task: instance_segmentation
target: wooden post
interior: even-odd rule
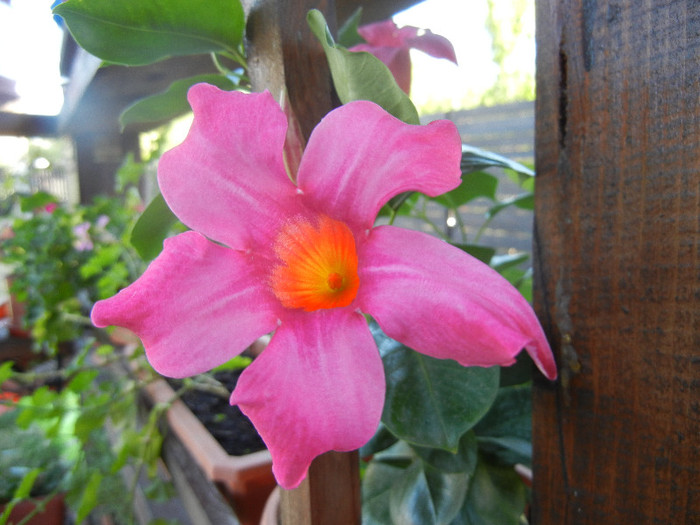
[[[311,32],[306,21],[306,15],[311,8],[322,10],[329,24],[335,24],[335,9],[333,0],[292,0],[288,1],[258,0],[245,6],[248,12],[249,70],[255,91],[267,89],[279,100],[282,92],[286,88],[288,100],[298,119],[303,134],[307,140],[313,128],[337,103],[333,95],[332,82],[323,49]],[[312,464],[307,479],[294,491],[281,491],[281,524],[286,525],[357,525],[361,519],[358,457],[356,453],[343,454],[331,452],[317,458]]]
[[[537,0],[538,92],[536,110],[536,307],[557,355],[562,374],[554,387],[542,379],[534,387],[534,497],[531,522],[538,524],[565,524],[700,523],[700,230],[700,2],[681,0]]]

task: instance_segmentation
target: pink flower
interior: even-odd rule
[[[176,215],[193,230],[168,239],[161,254],[134,284],[95,306],[91,316],[96,326],[117,325],[129,328],[141,338],[151,365],[164,376],[183,377],[207,371],[237,355],[262,335],[274,332],[268,347],[245,369],[231,398],[252,421],[271,452],[276,479],[285,489],[301,483],[313,458],[329,450],[348,451],[362,446],[375,432],[381,416],[385,390],[384,368],[363,314],[372,315],[388,335],[429,356],[454,359],[464,365],[509,365],[524,347],[550,379],[557,374],[552,356],[534,313],[521,295],[493,270],[454,247],[426,234],[391,226],[372,227],[379,209],[393,196],[412,189],[433,196],[454,188],[460,183],[461,140],[452,122],[440,121],[424,126],[406,125],[369,101],[352,102],[329,113],[311,134],[293,183],[285,171],[283,152],[287,123],[283,113],[269,93],[249,94],[222,91],[203,83],[190,89],[189,98],[195,117],[186,141],[161,157],[158,174],[162,194]]]
[[[389,68],[400,88],[406,93],[410,93],[411,77],[411,71],[410,48],[417,49],[437,58],[444,58],[450,60],[456,64],[457,62],[453,46],[446,38],[429,31],[410,26],[398,28],[394,22],[389,20],[369,24],[358,27],[358,32],[365,40],[367,44],[361,44],[351,47],[349,51],[366,51],[374,55]]]

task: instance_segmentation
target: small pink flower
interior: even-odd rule
[[[437,58],[445,58],[457,64],[454,48],[449,40],[428,30],[423,30],[410,26],[399,28],[391,19],[358,27],[358,32],[365,40],[367,44],[359,44],[350,48],[350,51],[365,51],[371,53],[384,63],[390,70],[400,88],[406,93],[410,93],[411,77],[411,71],[410,48],[417,49]]]
[[[83,222],[73,227],[72,231],[75,238],[73,242],[74,248],[78,251],[87,251],[93,249],[93,243],[89,234],[89,230],[91,225],[89,222]]]
[[[365,444],[378,427],[385,393],[385,381],[381,359],[363,314],[371,315],[388,335],[425,354],[440,358],[451,358],[465,365],[509,365],[524,347],[548,377],[556,377],[555,363],[538,321],[524,298],[491,268],[435,237],[392,226],[372,227],[379,209],[393,196],[412,189],[434,196],[454,188],[460,183],[461,141],[454,124],[443,120],[421,127],[404,124],[370,101],[352,102],[329,113],[314,130],[303,153],[295,183],[287,176],[283,156],[287,124],[284,114],[269,93],[249,94],[223,91],[202,83],[188,92],[195,118],[185,142],[163,155],[157,172],[162,193],[174,213],[193,230],[166,240],[162,253],[135,283],[94,307],[91,318],[97,326],[120,325],[140,336],[151,365],[164,376],[183,377],[207,371],[240,353],[263,334],[273,333],[270,344],[243,373],[231,398],[252,421],[271,452],[276,479],[285,489],[301,483],[313,458],[329,450],[350,451]]]

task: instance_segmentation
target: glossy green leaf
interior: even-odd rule
[[[372,461],[367,468],[362,483],[362,525],[386,525],[392,523],[391,519],[389,501],[391,488],[404,474],[406,469],[390,462]]]
[[[373,437],[363,446],[359,449],[359,454],[361,458],[365,458],[371,456],[388,448],[396,443],[398,438],[395,436],[380,422],[379,426]]]
[[[506,199],[493,206],[487,211],[486,216],[487,219],[491,219],[496,215],[505,209],[514,206],[521,209],[530,210],[534,210],[534,194],[530,192],[527,192],[508,199]]]
[[[431,525],[448,524],[458,513],[465,499],[469,483],[469,473],[447,473],[439,471],[421,462],[416,462],[406,471],[392,488],[390,492],[390,513],[393,523],[399,523],[403,525]]]
[[[311,10],[307,16],[307,20],[312,31],[321,43],[325,51],[336,91],[342,103],[346,103],[357,100],[369,100],[375,102],[391,114],[409,124],[420,124],[417,111],[410,99],[398,86],[393,76],[387,67],[377,58],[367,52],[351,52],[334,42],[322,13],[317,10]]]
[[[462,153],[461,168],[463,173],[467,173],[482,170],[489,167],[498,167],[508,169],[529,178],[534,177],[535,173],[531,169],[524,165],[492,152],[466,144],[462,144]]]
[[[131,233],[130,241],[141,257],[145,260],[150,260],[156,257],[162,249],[162,243],[178,220],[167,205],[163,197],[160,194],[152,200],[136,223]]]
[[[435,359],[414,351],[384,335],[375,323],[371,323],[371,328],[383,360],[387,384],[386,397],[382,420],[392,433],[411,444],[456,451],[461,437],[481,419],[495,399],[498,390],[499,368],[464,367],[449,359]]]
[[[478,445],[476,436],[473,431],[469,431],[460,439],[458,452],[454,453],[440,449],[426,447],[412,446],[414,452],[425,462],[432,467],[446,473],[457,473],[462,472],[470,474],[474,471],[477,461],[477,453]]]
[[[171,84],[166,91],[138,100],[123,111],[120,117],[120,124],[123,130],[128,125],[140,123],[158,124],[184,114],[191,110],[187,98],[187,93],[190,87],[199,83],[206,83],[214,85],[224,90],[232,90],[236,88],[236,84],[228,77],[218,74],[210,74],[208,75],[200,75],[179,80]]]
[[[468,244],[453,243],[453,245],[469,254],[470,255],[478,259],[486,264],[489,264],[495,253],[495,249],[490,247],[480,245]]]
[[[462,181],[458,187],[433,199],[444,206],[455,209],[479,197],[484,197],[495,201],[495,196],[498,185],[498,181],[497,177],[482,171],[476,171],[463,174]]]
[[[527,503],[525,486],[515,471],[511,468],[491,465],[483,461],[479,461],[470,484],[466,499],[456,518],[449,525],[519,525]]]
[[[509,268],[516,267],[530,259],[530,254],[523,252],[518,252],[520,253],[497,255],[499,256],[494,256],[490,264],[495,270],[501,272]]]
[[[531,419],[532,415],[531,388],[529,383],[500,389],[497,398],[488,414],[475,426],[474,430],[481,450],[488,453],[501,463],[508,465],[519,463],[531,465],[532,451],[531,443],[532,437]]]
[[[178,0],[124,0],[114,1],[92,0],[68,0],[54,8],[54,14],[62,17],[78,44],[90,53],[108,62],[127,65],[142,65],[152,63],[171,56],[230,51],[234,53],[242,39],[245,21],[243,8],[238,0],[208,0],[204,1]]]

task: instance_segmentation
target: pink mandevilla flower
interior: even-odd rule
[[[112,298],[96,303],[91,317],[97,326],[121,325],[140,336],[152,367],[165,376],[184,377],[207,371],[237,355],[262,335],[274,332],[269,345],[242,374],[231,398],[252,421],[271,452],[275,477],[285,489],[301,483],[313,458],[329,450],[348,451],[364,445],[377,429],[383,407],[385,381],[381,359],[363,314],[372,315],[387,334],[422,353],[439,358],[451,358],[464,365],[509,365],[524,347],[549,379],[556,376],[555,363],[538,321],[522,296],[491,268],[435,237],[393,226],[372,227],[378,211],[392,196],[412,189],[434,196],[454,188],[460,183],[460,138],[453,123],[441,120],[422,127],[404,124],[371,102],[356,101],[331,111],[313,131],[300,162],[296,183],[288,178],[282,158],[287,124],[284,114],[269,93],[241,94],[200,83],[188,92],[195,118],[185,142],[162,156],[157,174],[162,193],[175,214],[193,230],[166,240],[163,251],[138,280]]]
[[[423,30],[410,26],[399,27],[390,19],[358,27],[358,33],[365,39],[366,43],[351,47],[349,51],[365,51],[371,53],[384,63],[391,71],[398,85],[404,92],[409,93],[411,84],[411,69],[410,48],[417,49],[437,58],[445,58],[457,64],[454,48],[449,40],[428,30]]]

